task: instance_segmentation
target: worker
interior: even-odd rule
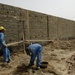
[[[27,66],[31,66],[30,67],[34,65],[34,61],[37,56],[36,65],[36,66],[39,70],[41,63],[42,51],[43,49],[41,45],[37,43],[35,43],[30,45],[26,48],[26,49],[27,54],[30,56],[31,56],[29,65]]]
[[[10,50],[9,50],[5,41],[4,33],[6,29],[2,26],[0,26],[0,47],[3,51],[4,63],[6,63],[6,64],[10,62]]]

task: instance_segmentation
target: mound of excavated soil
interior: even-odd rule
[[[66,41],[55,41],[51,42],[45,46],[43,46],[42,59],[42,61],[44,61],[48,62],[47,68],[42,68],[38,70],[36,68],[36,61],[34,65],[34,66],[30,68],[26,66],[29,64],[30,57],[24,53],[23,52],[15,53],[11,56],[11,60],[12,59],[10,63],[6,66],[3,65],[3,58],[1,55],[0,60],[0,75],[75,75],[75,40],[70,40]]]

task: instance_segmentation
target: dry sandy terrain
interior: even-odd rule
[[[9,62],[8,66],[4,66],[3,63],[3,57],[0,57],[0,75],[75,75],[75,40],[71,40],[67,41],[55,41],[51,42],[45,46],[43,46],[42,59],[42,61],[47,61],[48,63],[48,64],[47,68],[42,68],[38,70],[35,69],[35,64],[32,68],[28,68],[27,66],[29,63],[29,61],[30,57],[24,53],[23,52],[15,53],[12,55],[11,54],[11,59],[12,59],[10,63]]]

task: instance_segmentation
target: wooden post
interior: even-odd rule
[[[25,33],[24,24],[24,20],[23,23],[23,42],[24,52],[25,54]]]
[[[49,40],[49,19],[47,14],[47,40]]]
[[[28,39],[30,39],[30,32],[29,21],[29,11],[27,11],[27,29]]]

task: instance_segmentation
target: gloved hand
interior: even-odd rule
[[[6,42],[2,42],[3,46],[6,47],[8,46],[4,43]]]

